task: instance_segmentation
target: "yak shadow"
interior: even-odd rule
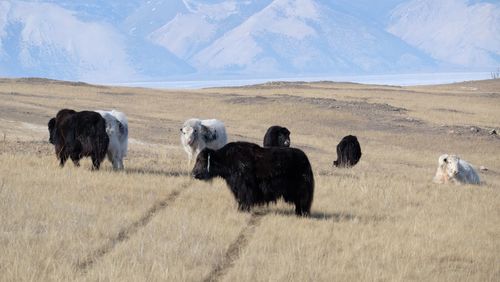
[[[158,175],[171,177],[190,176],[190,173],[187,171],[167,171],[158,169],[154,169],[134,168],[126,168],[122,171],[128,174],[133,174],[150,175],[154,175],[158,176]]]
[[[372,222],[378,222],[386,220],[388,218],[385,216],[372,215],[364,216],[358,215],[347,212],[330,213],[326,212],[312,211],[308,216],[304,216],[303,218],[321,221],[346,222],[365,222],[363,223]],[[277,215],[286,216],[292,216],[296,217],[295,212],[292,210],[279,209],[269,212]]]

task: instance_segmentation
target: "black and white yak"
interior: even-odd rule
[[[188,164],[189,166],[194,158],[195,160],[201,149],[208,148],[216,150],[221,148],[227,144],[227,136],[225,127],[222,121],[215,119],[208,119],[204,120],[193,118],[185,121],[181,129],[181,143],[188,156]]]

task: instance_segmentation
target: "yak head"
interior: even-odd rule
[[[217,138],[216,132],[212,132],[208,127],[202,124],[200,120],[196,119],[191,119],[186,121],[181,129],[180,128],[181,133],[181,137],[187,145],[192,146],[196,140],[200,139],[206,142],[210,142]]]
[[[190,146],[194,144],[194,143],[197,139],[200,132],[201,122],[200,120],[196,119],[189,119],[184,123],[182,128],[180,129],[181,133],[181,137],[185,142],[186,144]]]
[[[56,123],[60,125],[61,124],[62,124],[68,120],[72,115],[76,113],[77,112],[71,109],[62,109],[57,113],[55,118],[50,119],[48,123],[49,137],[49,141],[51,144],[56,145],[55,142],[57,142],[57,132]]]
[[[290,145],[290,131],[285,127],[283,127],[275,125],[276,126],[271,126],[267,131],[264,138],[264,146],[267,147],[273,146],[278,147],[289,147]]]
[[[48,123],[49,138],[49,142],[52,144],[55,144],[55,140],[56,128],[55,129],[56,119],[54,118],[52,118]]]
[[[438,164],[439,162],[439,167],[441,167],[442,171],[444,171],[449,178],[452,178],[459,174],[459,165],[460,159],[457,155],[453,155],[444,154],[439,157]]]
[[[195,179],[204,180],[212,179],[215,175],[215,169],[216,169],[214,164],[215,160],[215,151],[207,148],[205,148],[199,153],[197,157],[196,162],[192,171],[192,175]]]
[[[287,128],[283,127],[281,128],[280,129],[278,135],[278,143],[280,147],[289,147],[290,145],[290,132]]]
[[[446,162],[446,171],[449,177],[452,178],[458,175],[460,170],[459,167],[460,158],[458,156],[454,155],[450,155],[446,158],[444,158],[444,162]]]

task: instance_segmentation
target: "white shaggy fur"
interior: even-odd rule
[[[438,167],[435,176],[433,180],[436,183],[447,183],[449,182],[457,184],[480,184],[480,177],[471,165],[467,162],[454,155],[443,154],[439,157],[438,162]]]
[[[206,148],[217,150],[223,147],[227,142],[227,136],[224,123],[218,120],[214,119],[202,120],[194,118],[185,121],[181,130],[181,143],[188,156],[188,164],[191,164],[192,160],[196,158],[200,151]]]
[[[128,145],[128,122],[127,118],[124,113],[115,110],[109,111],[100,111],[99,109],[98,113],[105,119],[106,123],[106,131],[109,138],[109,142],[107,154],[109,161],[113,164],[113,168],[118,170],[124,168],[123,162],[123,158],[127,155]]]

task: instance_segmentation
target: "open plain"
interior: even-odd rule
[[[193,90],[163,90],[102,86],[37,79],[0,79],[0,281],[500,281],[500,136],[488,133],[493,129],[500,133],[500,79],[446,85],[402,87],[323,82],[311,83],[271,83],[245,87]],[[267,128],[275,123],[291,130],[291,144],[306,152],[312,164],[316,183],[311,217],[298,218],[294,215],[292,206],[280,202],[255,209],[252,213],[240,213],[224,181],[201,182],[190,178],[186,155],[181,147],[179,127],[190,117],[216,118],[225,122],[230,141],[244,140],[260,144]],[[47,121],[63,108],[79,110],[115,109],[125,112],[129,119],[129,150],[124,171],[115,173],[107,159],[100,171],[90,171],[90,160],[84,160],[78,169],[70,162],[60,169],[48,137]],[[476,167],[483,166],[489,170],[479,172],[483,185],[439,185],[431,182],[441,153],[456,153]],[[336,157],[336,144],[347,134],[357,135],[363,153],[360,163],[352,169],[334,169],[331,164]]]

